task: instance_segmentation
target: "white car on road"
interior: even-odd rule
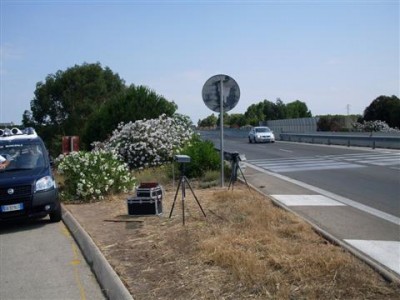
[[[275,142],[275,138],[274,134],[270,129],[269,127],[263,126],[259,126],[257,127],[253,127],[250,131],[248,136],[249,142],[250,143],[255,142],[253,143],[262,142],[269,142],[273,143]]]

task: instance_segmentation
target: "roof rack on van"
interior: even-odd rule
[[[23,135],[32,135],[36,136],[37,135],[35,130],[31,127],[27,127],[27,128],[21,130],[21,129],[15,127],[11,129],[7,128],[3,129],[0,129],[0,137],[9,137]]]

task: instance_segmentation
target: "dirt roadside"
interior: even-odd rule
[[[114,196],[105,201],[86,204],[69,204],[65,205],[92,238],[129,290],[135,299],[383,299],[400,299],[400,288],[383,280],[376,272],[339,247],[332,245],[316,234],[307,224],[272,205],[268,199],[254,192],[250,193],[245,186],[238,185],[233,192],[217,188],[194,190],[207,216],[205,219],[190,191],[186,190],[185,213],[186,226],[182,226],[181,196],[179,192],[171,220],[169,215],[175,193],[175,187],[165,187],[162,215],[136,217],[127,215],[126,195]]]

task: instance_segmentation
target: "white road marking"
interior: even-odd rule
[[[358,153],[354,154],[332,155],[319,155],[316,157],[322,158],[331,159],[339,161],[345,161],[358,163],[365,164],[381,166],[387,166],[400,164],[400,153],[395,153],[379,152],[377,153]]]
[[[261,159],[249,160],[248,162],[274,172],[291,172],[306,171],[323,170],[367,167],[364,165],[387,166],[395,166],[400,164],[400,153],[357,153],[355,154],[331,155],[319,155],[312,157],[306,157],[271,159]],[[282,151],[291,151],[284,149],[279,149]]]
[[[313,157],[309,158],[298,158],[294,159],[274,160],[267,159],[265,160],[249,160],[248,162],[256,165],[265,169],[270,170],[274,172],[289,172],[304,171],[323,170],[340,169],[351,168],[355,168],[366,167],[361,165],[342,161],[335,161],[337,160],[318,158]]]
[[[344,206],[346,205],[342,203],[331,199],[322,195],[270,195],[274,198],[280,202],[288,206]]]
[[[275,170],[278,172],[303,171],[306,170],[322,170],[327,169],[348,168],[354,168],[361,167],[363,166],[348,164],[350,163],[343,163],[321,162],[309,162],[307,163],[299,163],[292,165],[287,166],[269,167],[267,166],[268,169]],[[264,167],[261,163],[260,166]]]
[[[284,149],[278,149],[285,152],[293,153],[292,152],[294,151],[290,150]]]
[[[359,240],[345,239],[344,241],[371,257],[383,265],[389,268],[398,274],[400,274],[400,241],[388,241],[366,240]]]

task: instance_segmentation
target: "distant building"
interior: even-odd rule
[[[0,127],[4,127],[4,128],[8,127],[12,127],[16,125],[12,122],[8,123],[0,123]]]

